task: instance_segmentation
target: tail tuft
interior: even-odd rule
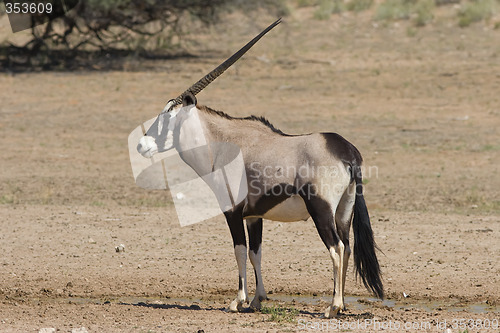
[[[373,292],[378,298],[383,299],[384,297],[383,284],[381,280],[381,272],[377,257],[375,252],[376,246],[374,239],[369,216],[363,194],[361,170],[359,166],[353,166],[353,176],[356,183],[356,195],[354,207],[353,227],[354,235],[354,260],[356,272],[360,276],[365,287]]]

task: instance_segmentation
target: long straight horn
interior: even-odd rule
[[[233,64],[242,56],[261,38],[268,32],[281,22],[281,18],[280,18],[269,26],[239,50],[217,67],[209,73],[194,84],[183,93],[174,100],[170,107],[171,108],[177,105],[181,104],[184,96],[190,93],[194,95],[198,94],[201,91],[219,76]]]

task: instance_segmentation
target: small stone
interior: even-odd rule
[[[80,327],[82,328],[75,328],[71,330],[71,333],[88,333],[88,330],[84,327]]]
[[[119,244],[121,245],[115,246],[115,251],[118,252],[124,252],[125,250],[125,245],[123,244]]]
[[[459,121],[465,121],[469,120],[469,116],[467,115],[463,116],[460,116],[453,118],[454,120]]]
[[[55,333],[56,331],[56,329],[54,328],[42,328],[40,329],[39,329],[38,333]]]

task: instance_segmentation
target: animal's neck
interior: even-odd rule
[[[233,118],[221,112],[211,110],[211,109],[202,106],[200,108],[200,118],[204,123],[206,131],[205,136],[207,136],[210,142],[229,142],[241,146],[246,142],[261,135],[270,136],[280,135],[274,132],[266,125],[259,121],[242,118]]]

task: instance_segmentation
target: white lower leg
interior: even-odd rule
[[[346,274],[348,266],[349,259],[351,252],[350,247],[347,245],[344,249],[343,263],[342,280],[342,298],[343,308],[340,310],[345,310],[344,294],[345,288]]]
[[[255,296],[250,305],[251,308],[259,310],[261,307],[261,301],[266,300],[267,298],[262,278],[261,271],[261,259],[262,255],[261,250],[261,245],[256,253],[250,249],[249,254],[250,261],[254,267],[256,282],[256,289]]]
[[[340,240],[337,245],[330,248],[330,254],[333,262],[334,280],[334,294],[332,302],[332,305],[327,308],[325,312],[325,317],[331,318],[337,315],[338,311],[343,308],[343,283],[342,285],[343,274],[344,245]]]
[[[236,258],[239,272],[239,288],[238,293],[236,299],[231,302],[229,309],[230,311],[235,312],[241,311],[243,303],[248,301],[247,294],[248,296],[247,290],[246,267],[247,253],[245,245],[236,245],[234,248]]]

